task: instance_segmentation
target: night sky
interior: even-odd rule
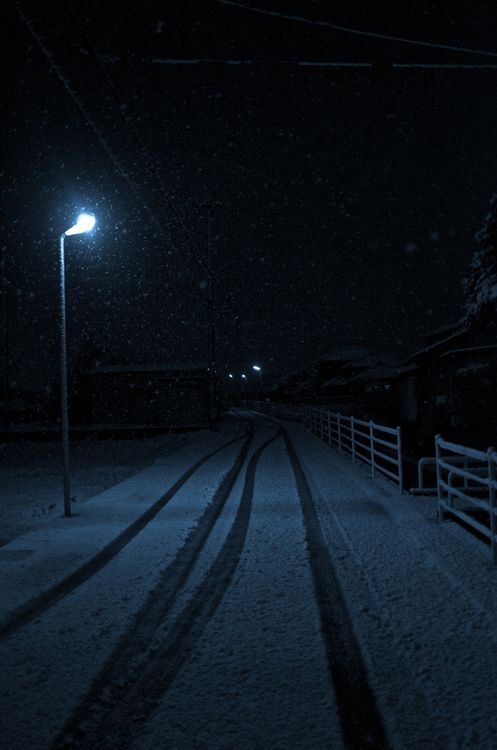
[[[96,214],[99,228],[90,236],[67,238],[70,349],[72,361],[90,352],[111,363],[202,361],[207,358],[207,224],[211,212],[220,371],[244,368],[254,361],[277,375],[351,338],[377,349],[407,354],[418,346],[422,333],[462,314],[460,284],[476,246],[474,238],[497,186],[497,44],[494,37],[497,13],[494,2],[421,2],[373,4],[295,0],[251,0],[228,3],[206,0],[128,3],[56,1],[2,3],[2,192],[3,346],[8,345],[10,380],[25,387],[42,387],[57,375],[58,238],[83,208]],[[432,44],[428,46],[339,31],[326,24]]]

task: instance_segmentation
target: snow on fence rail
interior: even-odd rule
[[[431,456],[427,457],[423,457],[418,460],[417,470],[418,480],[418,486],[410,488],[409,492],[414,495],[427,495],[436,496],[438,489],[436,485],[436,471],[437,463],[436,456]],[[445,459],[450,463],[463,465],[467,462],[467,458],[460,456],[456,456]],[[435,476],[435,487],[431,483],[428,487],[426,484],[426,474],[428,471]]]
[[[401,440],[401,427],[393,428],[377,424],[372,421],[367,421],[316,408],[309,408],[306,413],[304,423],[311,431],[330,445],[334,445],[338,447],[339,452],[345,451],[351,454],[353,462],[357,459],[367,463],[371,469],[371,476],[374,477],[377,471],[397,483],[401,492],[403,491],[403,474]]]
[[[438,508],[440,520],[444,520],[447,513],[455,516],[487,538],[490,542],[493,563],[497,564],[497,515],[496,495],[497,485],[496,474],[497,452],[491,447],[485,452],[452,443],[444,440],[438,434],[435,439],[437,480]],[[479,513],[489,524],[487,525],[474,516]]]

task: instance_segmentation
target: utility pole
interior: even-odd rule
[[[209,208],[208,219],[208,309],[209,320],[208,353],[209,391],[208,402],[209,422],[212,430],[216,428],[217,406],[217,388],[216,357],[216,325],[215,302],[215,290],[213,260],[212,233],[212,216]]]

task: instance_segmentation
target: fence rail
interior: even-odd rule
[[[304,423],[311,431],[330,445],[338,446],[339,452],[347,452],[351,454],[353,462],[360,460],[370,466],[372,478],[378,473],[396,482],[403,492],[403,471],[402,462],[401,431],[400,427],[393,428],[356,418],[316,408],[309,408],[306,413]]]
[[[497,483],[497,452],[491,447],[486,452],[448,442],[440,436],[435,437],[437,482],[438,510],[440,520],[444,520],[449,515],[455,516],[474,529],[490,541],[493,563],[497,565],[497,505],[496,501]]]

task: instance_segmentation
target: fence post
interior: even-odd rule
[[[453,471],[448,472],[447,483],[448,487],[447,494],[447,503],[450,509],[454,507],[454,501],[453,496],[452,489],[454,485],[454,482],[457,476]]]
[[[423,470],[424,464],[422,463],[424,458],[420,458],[418,462],[418,488],[424,488],[424,477]]]
[[[402,444],[401,427],[397,425],[397,457],[398,461],[399,483],[399,489],[402,494],[404,487],[403,473],[402,450]]]
[[[320,424],[319,431],[320,429],[319,436],[321,440],[323,437],[323,412],[320,408],[319,412],[319,416]]]
[[[327,411],[327,419],[328,439],[328,445],[331,446],[331,415],[329,411]]]
[[[497,540],[496,536],[497,532],[496,503],[495,474],[494,458],[495,452],[493,448],[489,448],[487,452],[488,454],[488,470],[489,492],[490,518],[491,544],[492,561],[494,565],[497,564]]]
[[[369,425],[370,446],[371,470],[371,477],[374,478],[375,476],[375,464],[374,441],[374,433],[373,422],[374,421],[370,420]]]
[[[355,463],[355,445],[354,426],[354,418],[355,417],[351,416],[351,446],[352,462]]]
[[[435,435],[435,451],[436,465],[437,487],[438,509],[438,517],[439,521],[445,521],[445,515],[441,503],[442,499],[441,488],[441,469],[439,461],[440,461],[440,447],[439,445],[440,435]]]
[[[338,441],[338,448],[340,454],[342,452],[341,435],[341,417],[340,413],[337,413],[337,421]]]

